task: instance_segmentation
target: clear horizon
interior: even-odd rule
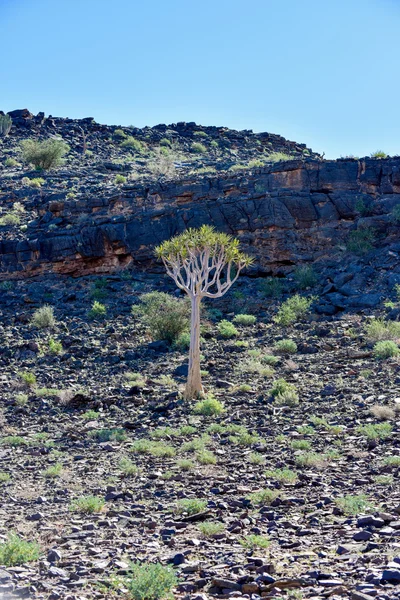
[[[6,112],[25,107],[35,114],[40,111],[59,117],[82,118],[90,116],[100,123],[141,127],[181,121],[274,133],[306,145],[332,159],[347,155],[366,156],[379,149],[391,155],[400,154],[400,125],[397,113],[397,98],[400,88],[397,72],[400,55],[400,0],[341,0],[322,6],[318,0],[286,0],[278,3],[273,0],[208,0],[190,6],[183,0],[170,0],[168,4],[154,0],[145,5],[127,0],[115,0],[112,6],[104,0],[60,0],[56,5],[48,0],[0,0],[0,22],[2,26],[0,49],[4,58],[0,90],[0,109]]]

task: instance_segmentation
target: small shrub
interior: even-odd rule
[[[18,214],[17,214],[13,213],[7,213],[1,217],[0,218],[0,226],[10,226],[19,225],[21,220]]]
[[[369,228],[360,229],[350,232],[347,242],[347,250],[356,254],[362,255],[370,251],[373,247],[373,243],[375,239],[375,234],[373,230]]]
[[[257,548],[265,549],[269,547],[271,543],[268,537],[256,534],[249,534],[240,540],[240,544],[246,548],[251,550]]]
[[[93,302],[92,307],[89,311],[88,314],[89,318],[97,319],[101,319],[105,317],[107,312],[107,309],[105,305],[101,303],[96,300],[96,301]]]
[[[208,397],[196,403],[193,410],[195,414],[198,414],[204,416],[209,416],[218,415],[224,412],[225,409],[223,404],[217,399],[212,397]]]
[[[373,158],[382,159],[387,158],[387,154],[383,151],[382,150],[378,150],[372,153],[371,154],[371,158]]]
[[[101,512],[105,504],[105,500],[101,497],[88,495],[89,496],[84,496],[73,501],[70,506],[70,510],[74,512],[79,512],[85,514],[90,514],[97,513]]]
[[[265,464],[266,460],[266,458],[261,454],[257,452],[253,452],[248,455],[248,459],[251,464],[259,465],[264,464]]]
[[[297,480],[297,473],[289,469],[279,469],[269,470],[265,472],[265,477],[274,479],[282,483],[287,483],[294,484]]]
[[[133,600],[163,600],[171,597],[171,591],[178,583],[176,576],[172,568],[158,563],[153,564],[145,563],[132,563],[127,575],[122,580],[123,587],[127,590],[129,598]],[[117,579],[116,584],[120,582]]]
[[[160,146],[165,147],[171,147],[171,141],[167,138],[162,138],[160,141]]]
[[[181,333],[178,338],[174,341],[173,346],[173,348],[178,350],[182,352],[188,350],[190,347],[190,332],[188,331],[184,331],[186,332]]]
[[[122,129],[118,128],[114,131],[114,136],[119,139],[125,139],[127,137],[126,134]]]
[[[189,515],[200,513],[206,510],[207,506],[207,501],[202,499],[184,499],[178,500],[177,505],[176,512],[179,514],[185,513]]]
[[[138,473],[138,467],[129,459],[125,457],[124,457],[120,459],[118,466],[122,474],[127,477],[135,475]]]
[[[23,382],[29,387],[32,387],[36,385],[36,376],[31,372],[26,371],[18,373],[18,375]]]
[[[195,467],[195,465],[192,460],[188,459],[181,459],[177,461],[177,467],[181,470],[186,471],[190,471],[194,469]]]
[[[203,449],[196,453],[195,457],[198,462],[203,465],[215,464],[217,463],[217,459],[215,455],[210,451]]]
[[[285,326],[292,324],[305,316],[315,298],[313,297],[307,298],[296,294],[285,301],[281,305],[276,316],[273,319],[277,324]]]
[[[400,456],[388,456],[390,457],[386,457],[383,459],[383,463],[387,466],[392,467],[400,467]]]
[[[230,436],[229,439],[234,445],[245,446],[250,446],[260,441],[260,437],[256,434],[252,434],[246,431],[242,431],[244,432],[241,432],[236,435]]]
[[[0,565],[4,565],[7,567],[11,567],[35,561],[39,558],[40,550],[39,545],[35,542],[27,542],[14,533],[10,533],[8,536],[7,541],[0,543]]]
[[[379,476],[375,476],[374,479],[375,483],[379,485],[391,485],[394,483],[394,479],[393,475],[377,475]]]
[[[191,151],[198,154],[202,154],[207,152],[207,147],[202,144],[198,142],[193,142],[191,146]]]
[[[36,169],[42,169],[47,170],[59,166],[62,162],[63,157],[67,154],[70,148],[64,141],[56,139],[49,139],[42,141],[31,139],[21,142],[22,155],[25,162],[33,164]]]
[[[3,115],[0,115],[0,136],[4,136],[8,135],[8,134],[11,129],[12,125],[12,121],[11,117],[7,114]]]
[[[298,405],[299,403],[299,397],[296,391],[294,390],[287,390],[275,396],[275,404],[279,406],[288,406],[292,407]]]
[[[367,496],[363,494],[359,495],[347,495],[343,497],[335,499],[337,505],[342,511],[345,514],[350,516],[357,515],[364,512],[368,509],[371,509],[371,504],[368,500]]]
[[[364,326],[364,331],[368,341],[374,342],[391,340],[395,341],[400,338],[400,322],[381,319],[373,319]]]
[[[115,178],[115,182],[117,185],[126,183],[127,179],[126,177],[120,174],[117,174]]]
[[[294,278],[298,289],[305,290],[303,289],[309,288],[315,286],[318,280],[317,276],[315,272],[311,266],[301,266],[296,269],[294,273]]]
[[[127,440],[127,435],[124,429],[116,428],[110,429],[103,429],[97,430],[90,432],[90,437],[101,443],[109,441],[114,441],[121,442]]]
[[[369,440],[384,440],[392,434],[392,424],[385,422],[384,423],[374,424],[370,424],[362,425],[357,428],[357,432],[365,437]]]
[[[393,223],[398,224],[400,223],[400,203],[396,205],[395,205],[392,210],[390,215],[390,219]]]
[[[132,313],[134,316],[139,315],[144,323],[148,328],[153,339],[158,340],[166,340],[169,344],[177,343],[181,335],[188,332],[190,312],[190,302],[187,298],[183,299],[179,299],[163,292],[151,292],[140,297],[141,304],[132,306]]]
[[[396,414],[394,410],[387,406],[375,405],[371,407],[371,414],[380,420],[391,420],[395,418]]]
[[[136,139],[132,136],[127,136],[121,144],[121,148],[132,150],[140,154],[144,151],[145,147],[143,143]]]
[[[25,180],[29,180],[24,182],[32,188],[40,189],[43,184],[45,183],[45,179],[41,178],[34,178],[30,179],[28,178],[24,178],[23,181]]]
[[[299,440],[295,440],[291,441],[290,446],[293,450],[307,450],[311,448],[311,445],[309,441],[300,439]]]
[[[273,386],[272,387],[269,391],[269,395],[276,397],[277,396],[286,392],[291,391],[295,391],[295,386],[284,379],[280,378],[273,382]]]
[[[254,315],[244,314],[239,314],[234,317],[233,322],[239,325],[250,326],[255,324],[257,320],[255,316]]]
[[[6,483],[10,481],[11,477],[9,473],[4,472],[0,472],[0,483]]]
[[[275,351],[281,354],[293,354],[297,352],[297,346],[295,342],[293,340],[289,339],[282,339],[284,340],[277,341],[274,346]]]
[[[224,320],[220,321],[218,325],[218,332],[222,337],[227,339],[232,338],[238,335],[239,333],[236,327],[230,322],[224,319]]]
[[[198,528],[203,535],[207,537],[211,537],[217,534],[218,534],[222,533],[225,529],[225,525],[223,523],[210,521],[206,521],[200,524],[199,523]]]
[[[278,491],[269,489],[264,489],[253,493],[248,496],[248,500],[249,499],[253,505],[268,505],[276,499],[278,495]]]
[[[13,158],[10,157],[6,159],[5,164],[6,167],[11,167],[9,168],[20,166],[20,163],[16,160]],[[0,115],[0,119],[1,121],[1,117]]]
[[[94,410],[89,410],[82,414],[82,418],[87,421],[99,419],[98,418],[101,416],[100,413]]]
[[[45,305],[35,311],[31,320],[31,325],[32,325],[40,329],[51,328],[55,326],[56,322],[54,315],[54,311],[53,306]]]
[[[281,152],[273,152],[266,157],[266,161],[269,162],[274,162],[272,163],[278,162],[292,160],[295,158],[289,154]]]
[[[53,354],[61,354],[63,351],[63,347],[61,342],[57,341],[52,338],[51,337],[48,344],[49,348],[49,352]]]
[[[61,475],[63,468],[61,463],[57,463],[57,464],[51,466],[43,472],[43,476],[46,478],[51,478],[51,479],[59,477]]]
[[[375,358],[380,359],[387,359],[393,357],[398,356],[400,352],[398,345],[394,341],[388,340],[383,340],[385,341],[380,341],[375,344],[374,349],[374,354]]]
[[[314,467],[321,468],[325,466],[327,461],[327,457],[323,454],[318,453],[314,452],[306,452],[299,455],[295,457],[296,465],[300,467]]]

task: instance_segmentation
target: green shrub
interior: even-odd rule
[[[393,429],[391,423],[383,422],[385,423],[374,424],[370,424],[362,425],[357,428],[357,432],[365,437],[370,440],[381,440],[385,439],[391,435]]]
[[[134,600],[163,600],[171,597],[171,591],[178,583],[177,578],[171,567],[157,563],[153,564],[136,562],[131,565],[127,575],[121,579],[123,586],[127,591],[128,597]],[[118,586],[119,580],[114,583]]]
[[[246,548],[252,550],[256,548],[260,548],[264,549],[269,547],[271,543],[268,537],[266,536],[255,534],[249,534],[240,540],[240,544]]]
[[[91,514],[101,512],[105,504],[105,500],[101,497],[89,495],[88,496],[84,496],[73,501],[70,506],[70,510],[74,512],[78,512],[86,514]]]
[[[298,289],[302,289],[301,290],[315,286],[318,280],[317,276],[315,272],[311,266],[301,266],[296,269],[294,273],[294,278]]]
[[[14,435],[9,435],[11,436],[6,436],[2,438],[1,437],[0,443],[3,445],[7,445],[13,447],[17,447],[25,445],[27,445],[28,442],[23,437]]]
[[[144,151],[145,147],[143,143],[136,139],[132,136],[127,136],[121,144],[121,147],[127,149],[132,150],[140,154]]]
[[[12,121],[11,117],[7,114],[3,115],[0,115],[0,136],[4,136],[8,135],[8,134],[11,129],[12,125]]]
[[[8,226],[19,225],[20,223],[20,219],[19,215],[13,212],[11,213],[7,213],[1,217],[0,218],[0,226]]]
[[[217,534],[222,533],[225,529],[225,525],[220,522],[206,521],[200,524],[199,523],[198,528],[203,535],[207,537],[213,536]]]
[[[224,412],[225,409],[223,404],[217,399],[212,397],[208,397],[196,403],[194,407],[194,413],[204,416],[209,416],[218,415]]]
[[[185,513],[189,515],[200,513],[206,510],[207,506],[207,500],[201,499],[193,498],[195,499],[184,499],[178,500],[177,505],[176,512],[180,514]]]
[[[36,377],[33,372],[24,371],[23,372],[19,372],[18,375],[23,382],[29,387],[32,387],[36,385]]]
[[[285,326],[295,323],[299,319],[303,318],[308,311],[315,298],[313,297],[306,298],[296,294],[285,301],[281,305],[276,316],[273,319],[277,324]]]
[[[6,483],[10,481],[11,477],[12,476],[8,473],[4,472],[0,472],[0,483]]]
[[[165,147],[171,147],[171,141],[167,138],[162,138],[160,141],[160,146]]]
[[[122,129],[118,128],[114,131],[114,136],[119,139],[125,139],[127,137],[126,134]]]
[[[31,324],[39,329],[50,328],[54,327],[56,322],[55,320],[53,307],[49,306],[50,305],[45,305],[35,311],[31,320]]]
[[[367,496],[363,494],[359,495],[347,495],[343,497],[335,499],[337,505],[343,512],[345,514],[350,516],[357,515],[371,509],[371,504],[368,500]]]
[[[254,315],[244,314],[239,314],[234,317],[233,322],[239,325],[249,326],[255,324],[257,320],[255,316]]]
[[[188,331],[184,331],[186,332],[181,333],[178,338],[174,341],[173,346],[176,349],[182,352],[189,349],[190,347],[190,332]]]
[[[400,352],[398,345],[394,341],[388,340],[380,341],[375,344],[374,349],[374,354],[377,359],[385,359],[393,357],[398,356]]]
[[[127,435],[124,429],[118,428],[113,428],[109,429],[102,429],[89,432],[91,437],[100,443],[110,441],[115,441],[119,442],[127,440]]]
[[[375,341],[373,342],[381,341],[394,340],[400,339],[400,322],[374,318],[370,321],[364,326],[364,331],[366,336],[369,341]]]
[[[295,158],[289,154],[281,152],[273,152],[266,157],[266,161],[269,162],[274,162],[272,163],[278,162],[292,160]]]
[[[40,552],[40,546],[35,542],[27,542],[14,533],[10,533],[7,538],[7,541],[0,543],[0,565],[4,565],[7,567],[12,567],[35,561],[39,558]]]
[[[190,302],[188,298],[180,299],[162,292],[151,292],[140,297],[141,304],[132,306],[132,314],[140,316],[143,322],[149,329],[151,336],[154,340],[164,340],[171,344],[177,343],[181,335],[188,332],[189,327],[190,307]]]
[[[68,153],[70,148],[64,141],[56,139],[49,139],[42,141],[31,139],[21,142],[22,155],[25,162],[33,164],[36,169],[40,169],[47,170],[59,166],[62,162],[63,157]]]
[[[206,152],[207,152],[207,148],[202,144],[198,142],[194,142],[191,146],[191,151],[195,153],[202,154]]]
[[[269,470],[265,472],[265,477],[274,479],[282,483],[289,483],[294,484],[297,480],[297,473],[289,469],[283,469],[278,468],[273,470]]]
[[[51,337],[48,344],[49,350],[49,352],[53,354],[61,354],[63,351],[63,347],[61,342],[57,341],[52,338]]]
[[[100,319],[105,317],[107,312],[107,309],[105,305],[101,303],[96,300],[96,301],[93,302],[92,307],[89,311],[88,314],[89,318],[91,318],[96,319],[94,318]]]
[[[139,470],[137,466],[129,459],[125,457],[124,457],[120,459],[118,466],[122,474],[123,475],[127,477],[132,476],[137,474]]]
[[[203,465],[214,464],[218,463],[217,462],[217,458],[216,457],[212,452],[205,449],[202,449],[196,453],[195,457],[198,462]]]
[[[61,475],[63,468],[61,463],[55,463],[57,464],[51,466],[43,472],[43,476],[46,478],[51,478],[51,479],[59,477]]]
[[[284,339],[277,341],[274,346],[274,348],[277,353],[284,354],[293,354],[297,352],[297,346],[295,342],[293,340],[289,339]]]
[[[224,320],[220,321],[218,325],[218,332],[222,337],[227,339],[232,338],[238,335],[239,333],[236,327],[230,322],[224,319]]]
[[[269,489],[264,489],[253,493],[248,496],[248,498],[252,503],[254,505],[268,505],[276,499],[278,495],[278,491]]]
[[[387,158],[387,154],[383,151],[382,150],[378,150],[372,153],[371,154],[371,158],[375,158],[382,159]]]
[[[275,397],[290,391],[295,391],[295,386],[284,379],[280,378],[273,382],[273,386],[272,387],[269,391],[269,395]]]
[[[373,247],[373,243],[375,239],[375,233],[373,229],[369,228],[359,229],[350,232],[347,242],[347,250],[356,254],[362,255],[370,251]]]
[[[20,163],[18,161],[11,157],[10,157],[6,159],[5,164],[6,167],[11,167],[9,168],[15,167],[20,165]]]
[[[30,179],[26,177],[23,178],[23,183],[24,183],[30,187],[39,189],[45,183],[45,179],[41,178],[34,178]]]
[[[294,390],[287,390],[275,396],[275,403],[276,405],[285,406],[296,406],[299,402],[299,397],[296,391]]]
[[[127,179],[126,177],[120,174],[117,174],[115,178],[115,182],[117,185],[126,183]]]

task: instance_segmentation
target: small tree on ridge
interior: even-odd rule
[[[235,282],[243,268],[252,264],[254,259],[240,251],[238,240],[226,234],[217,232],[212,226],[204,225],[198,229],[189,229],[177,236],[163,243],[155,249],[156,254],[163,262],[168,275],[173,278],[177,286],[188,294],[191,301],[191,324],[188,377],[185,394],[186,398],[191,399],[203,393],[200,369],[200,304],[203,297],[216,298],[223,296]]]

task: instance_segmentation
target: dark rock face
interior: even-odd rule
[[[390,219],[390,212],[400,201],[400,158],[382,160],[366,159],[357,161],[353,159],[336,161],[294,160],[233,175],[222,174],[217,176],[149,184],[129,184],[98,197],[90,197],[79,201],[56,198],[42,201],[39,212],[42,218],[29,225],[26,240],[6,239],[0,242],[0,278],[21,277],[50,272],[71,274],[77,276],[94,272],[108,272],[129,264],[148,270],[158,269],[153,256],[153,249],[155,245],[188,227],[197,227],[204,223],[212,223],[218,229],[239,237],[245,250],[255,256],[259,273],[285,271],[290,265],[333,258],[339,246],[345,244],[351,230],[357,228],[372,228],[383,244],[398,243],[398,226]],[[57,224],[57,231],[43,231],[43,222]],[[346,293],[345,284],[333,300],[340,303]],[[360,204],[368,207],[368,216],[359,212]]]

